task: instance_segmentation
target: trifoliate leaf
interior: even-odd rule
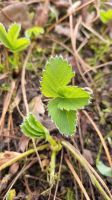
[[[38,121],[36,119],[32,114],[29,114],[25,119],[20,127],[21,127],[22,132],[27,136],[31,138],[36,138],[40,137],[45,138],[45,127]]]
[[[96,164],[97,169],[98,169],[101,174],[107,177],[112,177],[112,168],[105,165],[102,161],[98,161]]]
[[[11,24],[8,30],[8,34],[7,32],[9,40],[15,42],[17,39],[19,35],[21,29],[21,25],[16,23],[12,23],[14,24]]]
[[[56,97],[58,96],[57,92],[59,87],[65,86],[69,83],[71,79],[74,75],[73,71],[72,73],[72,69],[71,65],[67,64],[69,63],[61,57],[57,57],[57,55],[55,58],[51,57],[48,61],[45,68],[45,71],[43,71],[43,75],[41,85],[41,90],[43,94],[47,97]]]
[[[77,123],[77,113],[76,111],[72,111],[62,110],[58,108],[58,103],[57,99],[54,99],[50,101],[48,105],[48,110],[49,114],[54,122],[55,122],[56,126],[57,126],[61,133],[67,136],[73,135],[75,132],[76,127]]]
[[[73,86],[65,86],[61,88],[59,88],[58,93],[60,97],[63,97],[61,98],[57,98],[58,104],[58,108],[60,109],[71,110],[75,110],[83,108],[83,107],[89,103],[90,99],[90,93],[82,88],[80,88]]]

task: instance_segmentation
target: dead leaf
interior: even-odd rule
[[[31,21],[28,14],[28,7],[26,3],[18,2],[19,3],[14,3],[10,5],[9,5],[1,10],[0,13],[0,22],[4,24],[4,25],[8,27],[11,23],[12,22],[16,22],[21,23],[22,27],[25,28],[25,29],[30,27],[31,25]]]
[[[19,168],[19,164],[17,162],[15,163],[10,167],[9,171],[12,175],[16,174]]]
[[[5,151],[4,153],[0,153],[0,166],[1,166],[7,162],[8,162],[13,159],[20,155],[20,153],[11,151]]]
[[[65,27],[61,25],[57,25],[55,28],[55,32],[59,34],[59,35],[63,35],[69,37],[70,37],[70,28],[69,27]]]
[[[46,118],[48,119],[44,119],[42,122],[42,123],[50,132],[56,130],[56,126],[55,125],[51,120],[50,118]]]
[[[49,1],[48,0],[44,2],[46,3],[43,5],[38,6],[36,12],[36,14],[34,18],[34,24],[38,26],[44,27],[46,24],[48,20],[49,6]]]
[[[83,155],[88,162],[92,165],[94,164],[94,163],[91,151],[87,149],[84,149],[83,151]]]
[[[6,189],[7,186],[9,182],[12,177],[12,175],[11,174],[7,174],[2,178],[4,179],[0,180],[0,193],[5,189]]]
[[[29,138],[23,135],[22,136],[20,139],[19,144],[19,151],[23,152],[27,149],[29,141]]]
[[[42,160],[42,165],[44,169],[48,167],[49,165],[49,160],[47,158]]]
[[[29,111],[37,117],[37,119],[41,121],[43,117],[45,111],[44,106],[42,102],[41,95],[35,97],[30,101],[29,106]]]
[[[56,7],[61,8],[67,8],[71,5],[70,4],[67,0],[59,0],[55,1],[57,0],[52,0],[52,3],[56,5]]]
[[[14,108],[18,106],[21,100],[21,98],[20,91],[18,91],[16,96],[10,106],[10,110],[9,108],[10,112],[13,112],[14,109],[16,109]]]

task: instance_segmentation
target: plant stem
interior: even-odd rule
[[[57,152],[56,151],[52,151],[51,155],[50,168],[50,185],[53,185],[55,177],[55,170],[56,160],[56,156]]]
[[[16,51],[13,55],[14,55],[14,61],[16,64],[15,69],[14,69],[18,74],[19,70],[19,55]]]
[[[50,135],[49,131],[45,128],[45,136],[47,141],[49,142],[52,147],[56,147],[57,145],[57,143],[54,138]]]
[[[56,157],[57,153],[61,150],[62,146],[60,142],[58,142],[52,137],[47,129],[45,129],[46,140],[50,143],[52,152],[51,154],[50,169],[50,182],[49,180],[51,187],[54,183],[55,179],[55,171],[56,161]]]
[[[98,181],[93,173],[90,168],[87,161],[80,153],[76,148],[75,150],[75,147],[68,142],[64,141],[61,142],[63,146],[69,150],[72,154],[80,163],[85,169],[90,177],[91,181],[92,181],[93,185],[95,185],[100,192],[104,198],[106,200],[111,200],[111,195],[109,192],[109,197],[107,194],[104,190],[102,186],[100,185],[99,181]]]
[[[18,161],[30,155],[31,154],[35,153],[37,151],[35,150],[40,151],[41,151],[48,148],[50,146],[47,144],[43,144],[45,145],[40,146],[35,149],[31,149],[19,155],[15,158],[14,158],[11,160],[0,166],[0,171],[1,171],[7,167],[8,167]]]

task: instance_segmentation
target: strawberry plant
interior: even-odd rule
[[[24,37],[19,38],[19,36],[21,29],[21,25],[17,23],[15,23],[11,24],[8,30],[6,32],[6,30],[3,24],[0,23],[0,42],[12,52],[17,52],[22,51],[28,47],[30,43],[30,40],[28,38]]]
[[[50,99],[48,103],[48,114],[49,114],[59,130],[64,136],[70,136],[75,134],[77,122],[77,116],[78,110],[84,108],[90,101],[91,96],[89,92],[82,88],[76,86],[72,86],[68,85],[75,74],[73,73],[71,65],[65,60],[61,57],[51,57],[48,61],[43,71],[41,85],[41,91],[46,97]],[[26,136],[32,139],[40,138],[45,140],[50,144],[50,148],[52,152],[51,154],[50,171],[50,175],[49,182],[52,187],[55,182],[56,174],[55,176],[56,157],[57,153],[64,147],[71,152],[72,156],[79,161],[81,165],[85,168],[90,178],[92,183],[96,186],[100,193],[103,195],[104,199],[109,200],[111,195],[108,189],[104,190],[102,186],[106,187],[105,183],[101,180],[96,172],[94,174],[94,170],[87,161],[80,153],[76,148],[67,141],[63,139],[59,140],[58,138],[54,140],[54,137],[50,135],[49,131],[38,121],[37,121],[36,117],[29,113],[25,118],[21,126],[21,130]]]
[[[82,108],[89,103],[90,99],[90,93],[83,89],[76,86],[68,86],[69,83],[74,76],[75,75],[72,69],[71,65],[67,64],[69,63],[61,57],[57,57],[51,58],[49,59],[43,72],[43,75],[41,83],[41,90],[44,95],[49,98],[53,98],[49,101],[48,106],[48,110],[49,114],[62,134],[66,135],[64,136],[69,136],[75,133],[77,122],[77,110]],[[44,139],[50,143],[52,151],[50,169],[50,184],[53,184],[54,180],[55,168],[55,161],[57,152],[60,151],[61,147],[61,143],[55,141],[50,135],[47,129],[39,122],[36,119],[32,114],[29,114],[25,119],[21,127],[22,132],[27,136],[33,139],[37,138],[41,138]]]
[[[25,31],[25,35],[24,37],[20,37],[21,28],[21,24],[15,23],[11,24],[8,29],[7,31],[2,23],[0,23],[0,41],[8,50],[9,51],[13,53],[7,58],[9,63],[10,66],[11,64],[11,68],[9,67],[13,72],[13,70],[19,73],[21,64],[20,54],[21,56],[20,52],[24,51],[30,44],[32,39],[38,36],[42,33],[44,32],[43,28],[39,27],[33,27]],[[2,70],[3,72],[3,69]]]

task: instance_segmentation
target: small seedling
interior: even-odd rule
[[[11,24],[8,29],[7,31],[4,26],[4,25],[0,23],[0,41],[8,50],[8,51],[12,52],[12,55],[6,54],[8,55],[7,58],[6,58],[9,64],[10,65],[5,68],[7,69],[5,70],[13,71],[11,72],[15,71],[17,74],[20,70],[20,52],[26,49],[30,44],[30,39],[25,37],[18,37],[20,36],[21,26],[20,24],[16,23]],[[1,71],[4,71],[5,69],[3,70]]]
[[[9,70],[13,71],[17,73],[20,71],[21,67],[21,61],[20,56],[21,56],[20,52],[25,50],[30,44],[32,39],[33,39],[37,37],[44,32],[43,28],[39,27],[33,27],[25,31],[25,35],[24,37],[20,37],[21,27],[21,25],[17,23],[15,23],[11,24],[8,30],[5,29],[4,25],[0,23],[0,41],[8,50],[9,51],[13,53],[10,56],[9,54],[7,58],[9,65]],[[1,64],[0,71],[2,71],[3,73],[4,69]]]
[[[112,20],[112,9],[110,9],[106,11],[105,10],[101,10],[100,13],[100,18],[103,23],[106,24],[110,21]]]
[[[8,30],[6,32],[6,30],[3,24],[0,23],[0,42],[12,52],[17,52],[22,51],[28,47],[30,43],[30,40],[28,38],[24,37],[19,38],[19,36],[21,29],[21,25],[17,23],[15,23],[11,24]]]
[[[41,27],[33,26],[35,27],[30,28],[25,31],[25,34],[26,38],[33,39],[38,37],[39,35],[44,33],[44,29]]]
[[[68,62],[61,57],[57,57],[53,58],[50,58],[46,65],[45,70],[43,74],[41,85],[41,90],[43,94],[47,97],[52,98],[48,104],[48,111],[51,117],[56,124],[57,126],[60,130],[65,136],[69,136],[76,132],[75,131],[77,123],[77,110],[81,108],[82,108],[89,103],[90,99],[90,93],[83,89],[76,86],[68,86],[68,84],[71,80],[72,77],[73,79],[74,73],[72,72],[72,68],[68,63]],[[50,182],[51,186],[54,182],[55,172],[55,165],[56,155],[61,149],[61,143],[54,140],[50,135],[47,129],[39,122],[36,119],[32,114],[29,114],[24,120],[23,124],[21,125],[21,129],[24,134],[29,137],[34,139],[36,138],[40,138],[44,139],[50,143],[52,151],[50,167]]]

